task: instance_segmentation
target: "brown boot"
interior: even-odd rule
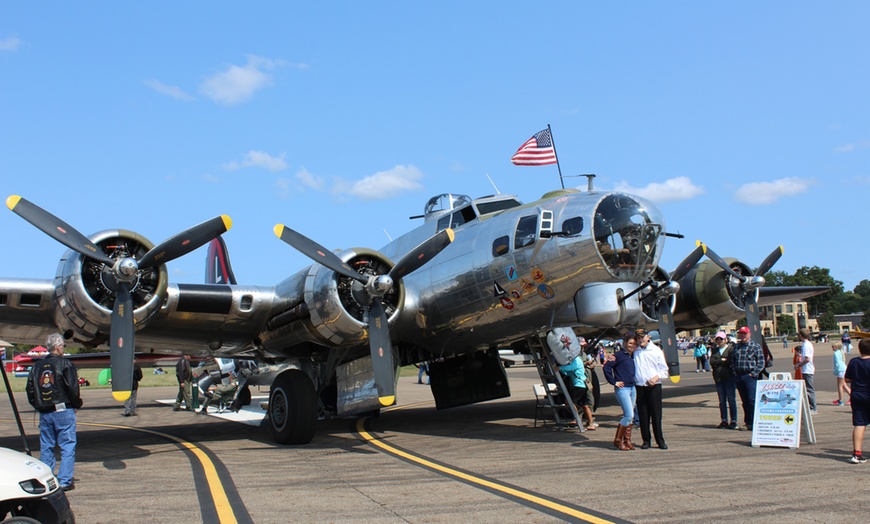
[[[623,442],[628,450],[634,450],[635,448],[631,441],[632,424],[626,427],[624,434]]]
[[[623,451],[630,449],[625,445],[624,438],[625,432],[627,428],[625,426],[619,425],[617,431],[615,439],[613,443],[616,448]]]

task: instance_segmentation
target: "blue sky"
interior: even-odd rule
[[[668,230],[686,235],[686,239],[668,239],[662,264],[671,271],[700,238],[722,255],[740,258],[753,268],[780,243],[786,253],[774,269],[792,272],[803,265],[827,267],[849,290],[869,275],[863,199],[870,188],[870,4],[864,2],[389,2],[259,2],[101,2],[83,3],[2,2],[0,10],[0,196],[19,194],[56,214],[86,234],[109,228],[132,229],[157,242],[215,215],[228,214],[235,224],[226,237],[237,278],[246,284],[271,285],[303,267],[308,261],[272,234],[276,222],[292,227],[330,248],[378,247],[413,227],[429,196],[449,192],[480,196],[494,193],[488,174],[500,190],[530,202],[560,184],[555,166],[517,167],[509,158],[529,136],[551,124],[563,174],[596,173],[596,189],[625,189],[654,200],[665,214]],[[64,248],[9,211],[0,211],[0,277],[51,278]],[[205,252],[201,249],[169,264],[171,282],[202,282]],[[566,185],[585,187],[585,178],[566,178]]]

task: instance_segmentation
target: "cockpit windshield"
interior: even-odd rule
[[[623,194],[611,194],[602,199],[595,212],[593,230],[599,254],[609,271],[614,277],[628,281],[640,281],[649,278],[656,267],[664,244],[664,225],[662,216],[652,204],[636,197]]]

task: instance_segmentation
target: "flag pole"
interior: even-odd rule
[[[556,152],[555,143],[551,129],[550,124],[548,124],[548,131],[550,135],[550,139],[553,147],[554,156],[556,159],[557,167],[559,175],[561,185],[562,189],[565,189],[564,183],[561,171],[560,162],[559,164],[558,156]]]

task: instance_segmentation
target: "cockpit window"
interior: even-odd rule
[[[614,194],[606,197],[599,204],[594,216],[593,233],[600,256],[609,270],[615,277],[629,281],[638,281],[648,278],[655,268],[664,242],[662,220],[657,210],[650,204],[642,204],[640,200],[623,194]]]
[[[520,218],[516,231],[514,242],[514,248],[517,249],[534,244],[536,238],[538,215],[532,215]]]

